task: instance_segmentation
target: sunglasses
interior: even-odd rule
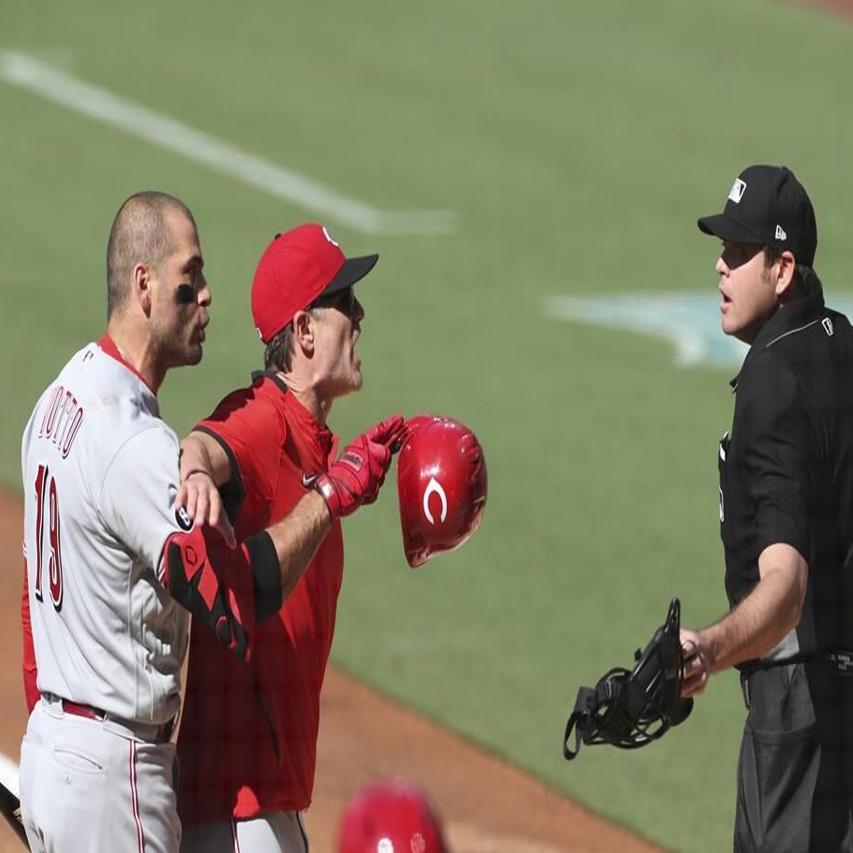
[[[316,308],[332,308],[339,311],[349,318],[355,315],[358,302],[352,287],[349,287],[344,290],[328,296],[321,296],[308,306],[308,310]]]

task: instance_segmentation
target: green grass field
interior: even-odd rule
[[[0,15],[0,51],[17,51],[382,210],[451,210],[459,217],[455,231],[443,234],[368,234],[324,216],[349,255],[378,250],[382,261],[360,291],[368,311],[361,345],[366,388],[333,411],[332,424],[345,438],[392,411],[449,413],[473,426],[485,447],[491,479],[484,526],[465,548],[412,574],[403,560],[393,484],[374,508],[347,521],[347,575],[333,657],[356,675],[532,772],[598,811],[677,851],[719,851],[730,847],[736,755],[743,712],[735,677],[718,676],[686,725],[640,753],[588,748],[571,766],[562,761],[559,739],[577,689],[630,657],[664,618],[670,596],[681,596],[684,622],[694,626],[719,616],[725,605],[717,515],[716,440],[731,421],[730,369],[676,367],[670,346],[654,338],[549,319],[541,307],[547,296],[714,289],[715,244],[695,230],[696,216],[720,210],[734,175],[749,162],[787,163],[799,174],[815,203],[821,233],[817,264],[829,294],[849,294],[852,263],[849,81],[853,75],[853,26],[829,16],[766,0],[491,3],[479,2],[238,3],[152,3],[6,4]],[[103,255],[111,218],[122,199],[139,188],[163,188],[187,200],[198,220],[215,302],[204,363],[169,377],[161,396],[164,417],[182,431],[257,366],[261,351],[248,314],[248,287],[256,259],[272,234],[318,214],[0,79],[0,280],[4,414],[0,426],[0,480],[19,490],[19,436],[34,400],[72,351],[101,333],[104,315]]]

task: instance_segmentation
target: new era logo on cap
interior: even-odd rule
[[[787,240],[787,234],[781,226],[777,224],[775,232],[775,238],[778,240],[783,241]]]
[[[736,178],[728,196],[730,200],[737,204],[741,201],[747,186],[745,182],[739,178]]]

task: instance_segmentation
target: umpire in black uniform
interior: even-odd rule
[[[751,345],[733,388],[736,395],[732,428],[719,444],[720,519],[726,566],[725,584],[731,610],[721,621],[699,631],[681,631],[685,667],[684,696],[702,692],[710,674],[735,665],[740,671],[747,714],[739,760],[734,850],[801,853],[809,851],[853,851],[853,491],[853,331],[846,317],[825,307],[821,283],[813,268],[817,239],[814,211],[806,191],[788,168],[762,165],[747,167],[734,182],[723,213],[698,220],[699,229],[722,240],[718,271],[722,330]]]

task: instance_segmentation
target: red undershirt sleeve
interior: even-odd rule
[[[23,583],[23,589],[21,603],[21,615],[23,662],[23,680],[25,697],[28,713],[31,713],[39,698],[39,692],[37,686],[37,669],[34,648],[29,604],[28,583],[26,560],[24,560]]]

